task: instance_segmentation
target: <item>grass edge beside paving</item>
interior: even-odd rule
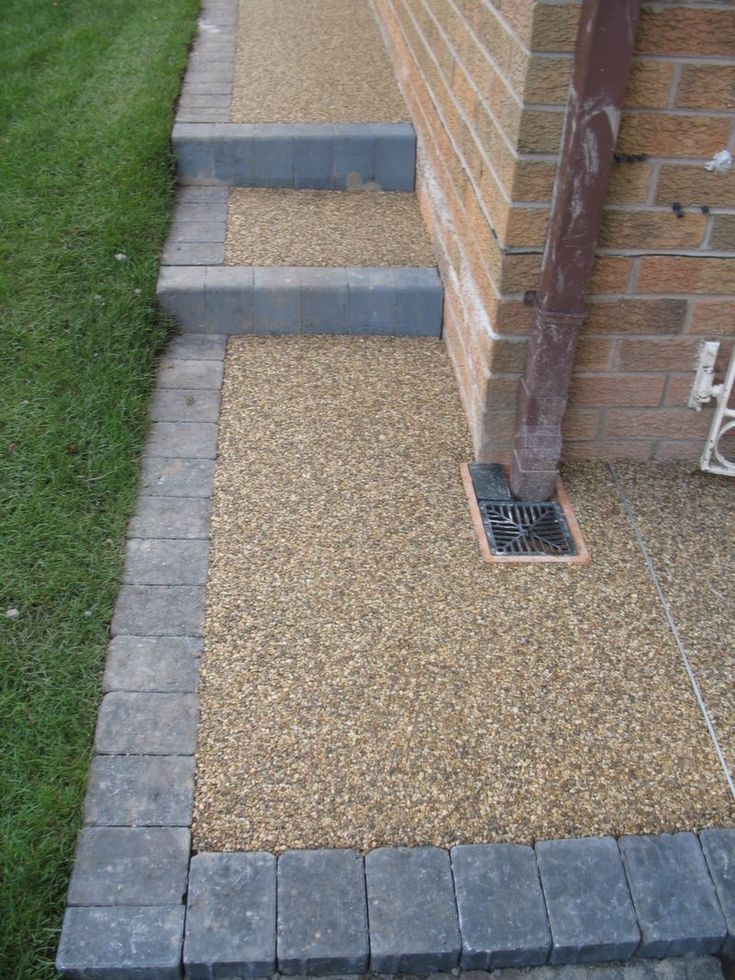
[[[173,111],[199,7],[197,0],[122,0],[112,5],[90,0],[52,0],[42,5],[9,0],[0,23],[0,72],[5,80],[0,96],[0,224],[0,318],[3,352],[0,392],[0,642],[0,868],[0,976],[34,980],[55,976],[53,962],[86,782],[111,615],[121,569],[124,532],[133,505],[157,357],[172,326],[155,309],[155,286],[160,252],[168,226],[175,178],[169,144]]]

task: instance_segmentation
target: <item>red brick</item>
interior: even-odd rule
[[[711,413],[698,413],[694,410],[670,408],[645,411],[613,408],[608,410],[604,425],[604,436],[612,438],[691,439],[706,436],[711,422]]]
[[[588,314],[584,328],[585,333],[612,334],[678,334],[683,329],[688,308],[686,300],[676,299],[622,299],[612,302],[592,302],[588,308]]]
[[[720,207],[735,207],[735,168],[725,173],[714,173],[707,171],[703,165],[665,164],[660,167],[656,192],[656,203],[669,205],[677,201],[686,205]]]
[[[672,293],[707,293],[727,295],[735,292],[735,258],[729,258],[662,256],[645,256],[641,258],[637,284],[637,292]]]
[[[651,460],[655,445],[649,440],[626,440],[622,441],[604,440],[595,441],[568,441],[564,443],[562,454],[563,460],[602,460],[607,461],[619,459],[626,459],[644,461]]]
[[[674,65],[670,62],[648,60],[639,58],[633,62],[624,101],[624,105],[629,108],[666,108],[674,72]]]
[[[659,406],[664,390],[665,375],[652,375],[602,375],[577,377],[573,379],[570,389],[570,404],[576,406],[613,406],[624,405],[640,407]]]
[[[682,67],[675,100],[677,107],[697,109],[710,109],[718,111],[727,111],[735,108],[735,65],[705,65],[689,64]]]
[[[707,223],[707,217],[700,212],[686,212],[683,218],[679,218],[671,211],[663,212],[643,209],[635,211],[607,208],[604,214],[599,241],[600,247],[612,249],[663,248],[697,248],[702,244]]]
[[[561,6],[538,3],[535,7],[530,47],[533,51],[546,52],[561,52],[574,51],[576,42],[577,30],[581,8],[578,4]]]
[[[637,52],[660,55],[718,55],[731,56],[735,46],[735,9],[711,9],[697,5],[690,7],[645,8],[642,12],[636,42]]]
[[[689,329],[691,333],[713,337],[720,336],[735,336],[735,299],[725,301],[699,301],[694,308],[693,318]]]
[[[727,144],[729,138],[730,118],[711,116],[689,116],[685,118],[675,113],[624,112],[616,148],[617,152],[628,154],[644,154],[673,157],[710,156]]]
[[[679,337],[662,340],[624,339],[620,341],[617,364],[620,371],[679,371],[694,370],[697,353],[701,344],[701,338]]]
[[[607,294],[612,293],[621,293],[626,291],[630,276],[633,260],[627,257],[609,256],[598,256],[595,261],[590,284],[590,292]]]

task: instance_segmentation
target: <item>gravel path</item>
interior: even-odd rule
[[[388,192],[352,192],[311,190],[233,189],[230,194],[225,261],[227,265],[352,267],[357,266],[398,266],[433,267],[436,261],[415,194]]]
[[[396,83],[394,72],[367,0],[241,0],[231,119],[235,123],[390,122],[409,121],[409,114]]]
[[[196,848],[212,850],[434,844],[670,830],[732,823],[731,799],[638,546],[606,467],[592,464],[570,468],[565,481],[593,558],[589,566],[493,566],[481,564],[457,467],[472,454],[444,347],[434,341],[316,338],[233,338],[227,358],[216,482],[194,831]]]

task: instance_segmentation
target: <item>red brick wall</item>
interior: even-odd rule
[[[735,6],[730,2],[645,2],[617,149],[620,156],[645,155],[644,161],[614,163],[587,320],[580,340],[565,427],[567,457],[589,458],[698,456],[712,416],[686,409],[697,346],[704,337],[723,340],[719,367],[724,368],[735,336],[735,172],[709,173],[703,167],[716,151],[733,148],[735,96]],[[446,289],[445,338],[456,372],[479,459],[509,459],[516,391],[532,314],[524,296],[537,285],[557,161],[580,7],[574,0],[373,0],[419,137],[419,197],[434,241]],[[682,219],[671,210],[673,202],[684,206]]]

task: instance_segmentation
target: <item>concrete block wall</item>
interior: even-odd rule
[[[698,346],[704,338],[722,340],[718,369],[724,372],[735,336],[735,170],[711,174],[704,166],[717,151],[734,148],[735,132],[735,8],[730,1],[645,0],[590,295],[589,314],[579,343],[565,429],[567,458],[698,458],[712,415],[686,409]],[[418,134],[419,150],[417,189],[433,237],[445,285],[444,329],[479,460],[509,460],[516,394],[532,313],[528,294],[538,285],[581,4],[569,0],[373,0]],[[671,208],[681,204],[682,218]]]

